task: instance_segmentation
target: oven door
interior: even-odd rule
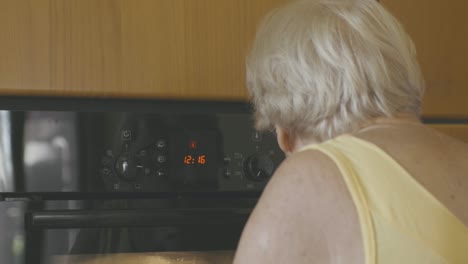
[[[248,207],[232,208],[228,198],[209,198],[216,200],[207,203],[207,198],[193,198],[189,199],[184,198],[148,200],[144,199],[91,201],[92,206],[80,206],[88,209],[68,210],[49,210],[45,208],[58,208],[50,205],[57,202],[51,202],[46,206],[30,206],[25,216],[25,224],[26,246],[25,251],[26,263],[58,263],[171,263],[232,263],[233,255],[243,228],[251,211]],[[89,205],[90,201],[82,202]],[[239,204],[238,197],[235,204]]]

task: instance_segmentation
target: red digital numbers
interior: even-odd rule
[[[186,155],[184,158],[184,164],[194,164],[194,158],[190,155]]]
[[[184,157],[184,164],[192,165],[193,164],[205,164],[206,162],[206,155],[201,155],[197,157],[199,158],[194,157],[191,155],[187,155],[185,156]]]
[[[205,164],[206,162],[206,155],[202,155],[198,157],[198,164]]]

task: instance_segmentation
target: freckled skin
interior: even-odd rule
[[[293,149],[298,149],[297,143],[288,143],[292,153],[280,167],[270,181],[249,220],[242,235],[234,261],[235,264],[309,263],[345,263],[350,264],[364,263],[364,251],[359,222],[355,206],[340,174],[334,163],[327,157],[321,153],[313,150],[295,153]],[[386,123],[382,121],[380,125],[353,135],[379,146],[398,162],[422,185],[428,190],[468,227],[468,203],[462,201],[468,201],[468,162],[468,145],[418,123],[412,124],[393,122]],[[288,148],[287,142],[279,142],[283,149]]]

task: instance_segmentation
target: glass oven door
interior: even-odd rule
[[[240,207],[236,208],[232,207],[233,200],[228,197],[214,197],[206,198],[206,193],[201,197],[187,193],[185,197],[178,197],[174,199],[139,199],[142,197],[134,197],[130,200],[104,200],[81,201],[83,209],[73,210],[57,210],[57,205],[52,206],[56,201],[43,202],[41,206],[30,206],[25,216],[25,235],[26,241],[25,256],[26,264],[39,263],[139,263],[232,263],[233,255],[243,227],[251,211],[251,206]],[[247,198],[245,205],[255,202]],[[239,206],[239,198],[234,202]],[[45,209],[49,207],[55,208],[52,210]]]

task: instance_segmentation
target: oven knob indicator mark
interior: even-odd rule
[[[166,160],[166,156],[162,155],[159,155],[157,158],[157,162],[161,164],[166,162],[167,158]]]
[[[228,166],[231,162],[231,158],[229,156],[225,156],[223,160],[224,164],[224,166]]]
[[[262,140],[262,136],[260,132],[256,131],[252,133],[252,140],[256,142],[260,141]]]
[[[274,170],[274,164],[272,159],[267,155],[258,153],[252,155],[245,160],[244,165],[244,169],[246,176],[249,180],[258,182],[267,180],[272,174]]]
[[[165,140],[163,139],[161,139],[156,142],[156,147],[159,149],[164,149],[167,145]]]
[[[111,170],[108,168],[104,168],[101,170],[102,174],[107,176],[111,174]]]
[[[167,171],[164,169],[158,169],[156,173],[158,177],[165,177],[167,175]]]
[[[136,176],[137,178],[142,176],[145,175],[146,175],[146,168],[140,163],[142,162],[137,161],[136,170]]]
[[[232,174],[230,170],[229,169],[225,169],[224,168],[223,173],[224,178],[228,179],[230,178]]]
[[[130,147],[131,146],[127,143],[124,143],[122,146],[122,152],[128,152]]]
[[[134,180],[136,175],[135,171],[136,167],[133,161],[126,156],[120,156],[116,161],[115,165],[115,169],[118,176],[125,180]]]
[[[122,130],[121,133],[121,140],[128,141],[132,140],[132,131],[130,130]]]

